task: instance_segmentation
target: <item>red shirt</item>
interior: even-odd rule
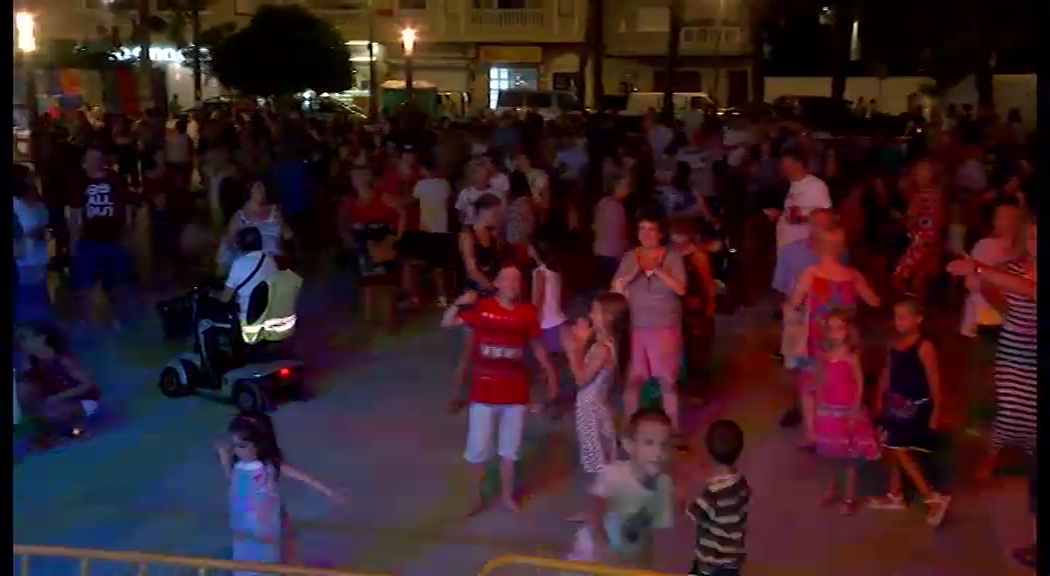
[[[412,198],[413,188],[420,178],[419,168],[412,167],[407,175],[402,174],[400,170],[393,168],[389,169],[385,172],[376,189],[377,194],[386,196],[400,201],[406,198]],[[417,202],[413,202],[405,208],[406,212],[406,230],[418,230],[420,221],[420,210]]]
[[[119,242],[122,238],[127,218],[127,208],[131,200],[128,190],[122,179],[108,172],[104,178],[91,178],[85,175],[75,181],[70,198],[70,207],[81,208],[82,228],[81,239],[96,242]]]
[[[532,304],[520,303],[509,309],[504,307],[494,298],[482,298],[472,307],[460,311],[459,318],[473,330],[474,347],[472,351],[471,380],[469,398],[471,402],[504,405],[528,404],[529,400],[530,384],[524,359],[526,346],[541,334],[537,310]]]
[[[392,229],[396,229],[398,222],[398,213],[394,208],[387,204],[385,200],[377,194],[369,202],[362,204],[354,197],[346,198],[341,207],[344,218],[352,224],[387,224]]]

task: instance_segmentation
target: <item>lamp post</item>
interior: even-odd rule
[[[17,36],[18,55],[20,56],[25,80],[25,104],[30,125],[34,125],[37,114],[37,106],[35,72],[32,61],[33,55],[36,49],[35,26],[35,16],[27,12],[18,12],[15,16],[15,25]]]
[[[412,101],[414,96],[413,89],[413,60],[414,48],[417,37],[416,31],[412,28],[404,28],[401,32],[401,40],[405,61],[405,86],[409,100]]]

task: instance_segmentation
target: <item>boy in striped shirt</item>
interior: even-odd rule
[[[742,429],[734,422],[729,420],[719,420],[711,425],[707,432],[705,440],[706,447],[715,465],[712,476],[708,479],[704,491],[688,506],[687,513],[697,524],[693,564],[690,572],[690,576],[739,576],[746,556],[745,543],[748,504],[751,492],[746,480],[737,470],[735,465],[742,451],[744,442]]]

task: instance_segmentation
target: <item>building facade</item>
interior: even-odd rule
[[[404,78],[405,59],[399,42],[402,29],[411,27],[418,33],[413,59],[413,79],[434,84],[442,91],[468,93],[474,109],[489,106],[500,89],[515,87],[576,90],[579,80],[581,56],[589,48],[586,41],[589,0],[212,0],[202,14],[203,28],[231,21],[244,26],[261,4],[298,3],[330,21],[348,42],[357,72],[356,90],[366,95],[371,84],[368,43],[372,41],[378,82]],[[680,72],[673,80],[678,91],[718,90],[717,100],[728,101],[741,90],[746,94],[748,46],[742,0],[704,0],[689,3],[682,33]],[[669,23],[669,0],[641,0],[631,3],[604,0],[606,55],[603,83],[606,94],[628,90],[660,90],[668,80],[665,72]],[[130,30],[130,14],[113,13],[105,0],[32,0],[41,42],[56,39],[84,41],[96,38],[107,26]],[[178,63],[178,50],[162,35],[155,36],[151,57],[171,69],[170,78],[182,87],[189,72]],[[158,16],[169,12],[176,0],[149,0]],[[724,67],[716,82],[713,70]]]

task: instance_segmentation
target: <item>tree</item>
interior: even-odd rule
[[[213,49],[211,70],[222,84],[241,93],[266,97],[291,95],[309,89],[321,92],[335,92],[344,90],[352,86],[353,74],[349,51],[337,30],[330,24],[297,5],[279,6],[264,5],[258,9],[247,26],[235,32]]]
[[[673,96],[676,83],[675,79],[680,55],[680,43],[683,24],[683,0],[671,0],[669,15],[668,56],[666,66],[666,85],[664,90],[662,110],[664,115],[672,118],[674,114]]]
[[[134,44],[140,47],[140,69],[146,85],[150,87],[149,93],[154,105],[164,106],[163,90],[154,80],[152,63],[150,59],[150,48],[153,33],[164,31],[167,27],[167,22],[151,13],[152,0],[114,0],[106,4],[112,13],[126,17],[129,21],[130,36]],[[120,31],[119,26],[114,26],[111,31],[114,47],[120,47]]]

